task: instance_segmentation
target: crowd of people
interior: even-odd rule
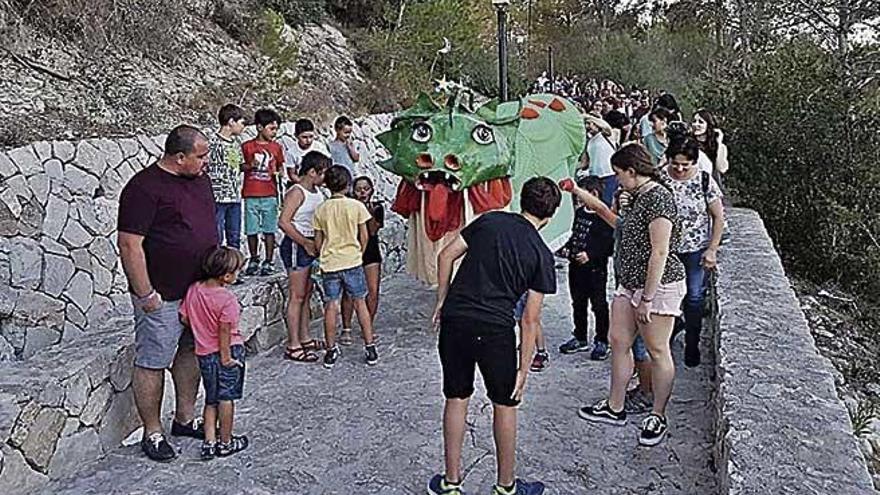
[[[546,370],[550,359],[541,325],[542,296],[556,292],[555,258],[538,233],[561,205],[563,191],[570,192],[576,210],[570,240],[554,255],[567,259],[574,329],[572,338],[558,346],[561,354],[588,352],[592,360],[611,359],[612,374],[608,398],[577,410],[583,420],[624,425],[628,415],[649,413],[642,422],[639,443],[648,447],[662,442],[667,432],[666,408],[676,375],[670,346],[677,333],[684,332],[684,365],[699,366],[705,288],[724,235],[721,177],[727,170],[727,151],[713,115],[701,109],[685,124],[674,96],[662,92],[642,109],[647,92],[620,101],[617,85],[562,84],[560,91],[580,97],[588,138],[581,168],[575,177],[559,184],[542,177],[527,180],[521,192],[521,213],[489,212],[469,224],[438,256],[438,295],[433,320],[439,331],[439,353],[443,371],[445,471],[429,480],[430,494],[461,495],[461,445],[477,366],[493,406],[499,472],[493,495],[542,494],[543,484],[514,478],[516,407],[522,399],[527,374]],[[279,143],[280,115],[271,109],[258,109],[253,117],[257,137],[240,142],[248,116],[234,104],[219,109],[219,129],[209,137],[191,126],[179,126],[168,134],[162,159],[135,175],[121,193],[118,225],[120,254],[134,305],[136,352],[133,386],[138,411],[144,425],[143,450],[150,459],[168,462],[177,456],[160,423],[165,369],[171,369],[177,400],[170,435],[202,439],[202,459],[236,454],[250,445],[247,436],[233,434],[234,402],[242,397],[245,368],[239,304],[229,286],[241,283],[240,275],[256,277],[273,275],[277,231],[284,233],[278,253],[288,276],[286,360],[333,367],[342,355],[340,346],[353,346],[352,319],[356,316],[362,334],[364,363],[375,366],[379,360],[373,323],[378,310],[382,259],[378,235],[384,221],[384,207],[373,199],[373,180],[353,173],[361,155],[351,141],[352,122],[344,116],[335,120],[335,140],[321,144],[309,119],[295,121],[293,143]],[[324,339],[311,337],[309,307],[316,280],[324,303]],[[205,390],[204,422],[196,419],[195,402],[200,380]],[[242,231],[247,240],[247,258],[240,249]],[[591,344],[588,311],[595,315]],[[615,289],[609,298],[609,276]]]

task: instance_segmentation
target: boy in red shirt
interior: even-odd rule
[[[261,109],[256,111],[254,119],[258,134],[256,138],[242,144],[244,179],[242,194],[245,210],[245,230],[250,256],[245,275],[270,275],[274,270],[274,261],[275,235],[278,217],[278,186],[277,177],[284,164],[284,154],[282,146],[275,139],[282,119],[276,111],[269,109]],[[259,236],[262,232],[264,238],[266,258],[261,265],[258,253]]]

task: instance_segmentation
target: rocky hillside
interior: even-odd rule
[[[275,106],[288,120],[305,115],[323,121],[334,117],[337,112],[352,111],[352,102],[363,81],[344,35],[331,25],[309,25],[295,29],[284,24],[279,15],[235,11],[236,4],[217,0],[0,0],[0,104],[0,148],[46,139],[125,135],[137,132],[155,134],[181,122],[213,125],[216,109],[225,102],[236,102],[250,110],[262,105]]]

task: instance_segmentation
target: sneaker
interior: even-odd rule
[[[148,458],[154,461],[161,462],[168,462],[174,459],[177,455],[173,447],[167,441],[163,433],[159,432],[156,432],[144,437],[141,442],[141,448]]]
[[[624,411],[628,414],[642,414],[651,410],[653,406],[653,398],[647,394],[639,387],[638,387],[626,393],[624,405]]]
[[[610,349],[608,343],[598,342],[594,342],[592,350],[591,349],[590,359],[594,361],[601,361],[605,360],[609,357],[610,353]]]
[[[516,479],[514,485],[509,489],[502,488],[497,484],[493,486],[492,495],[543,495],[546,486],[540,481],[532,482],[526,482],[520,479]]]
[[[464,491],[461,488],[461,483],[457,484],[451,484],[447,483],[443,475],[437,474],[431,478],[428,484],[427,491],[428,495],[466,495]]]
[[[323,366],[328,369],[332,369],[338,360],[341,355],[338,346],[334,346],[334,347],[326,351],[323,360]]]
[[[260,276],[268,276],[272,274],[275,270],[274,263],[267,260],[262,263],[259,273]]]
[[[181,437],[187,437],[203,440],[205,437],[203,420],[201,418],[197,418],[187,424],[183,424],[176,421],[172,421],[171,434],[172,436]]]
[[[533,372],[541,372],[545,370],[549,365],[549,356],[546,351],[538,351],[535,355],[531,364],[530,369]]]
[[[585,341],[581,341],[573,337],[559,347],[559,352],[563,354],[569,354],[591,350],[589,344]]]
[[[204,441],[201,448],[201,455],[200,453],[201,460],[206,461],[214,459],[217,455],[216,444],[215,442]]]
[[[364,346],[365,360],[367,365],[373,366],[378,364],[379,358],[376,348],[375,344],[373,344]],[[326,364],[326,358],[325,360],[325,366]]]
[[[247,436],[244,435],[240,436],[232,436],[231,440],[227,443],[219,442],[216,448],[216,455],[219,457],[225,457],[230,456],[246,449],[249,445],[249,441]]]
[[[654,446],[660,443],[665,437],[668,430],[668,427],[666,419],[658,414],[652,413],[643,420],[639,440],[639,444],[645,446]]]
[[[625,409],[618,412],[613,411],[610,407],[607,400],[603,399],[592,406],[586,406],[579,409],[578,412],[579,417],[588,421],[604,423],[620,426],[626,425],[627,415]]]
[[[259,258],[251,258],[249,261],[247,266],[243,274],[247,276],[252,276],[256,275],[259,271],[260,267],[260,262]]]

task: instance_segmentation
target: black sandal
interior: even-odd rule
[[[246,435],[240,436],[233,436],[228,444],[221,442],[216,445],[216,456],[223,457],[229,456],[244,450],[249,446],[249,441]]]
[[[321,351],[327,349],[326,341],[321,340],[312,339],[302,343],[302,348],[306,350],[315,351]]]
[[[310,350],[303,347],[295,348],[291,348],[287,347],[284,353],[284,359],[297,362],[306,363],[313,363],[318,361],[319,357]]]

